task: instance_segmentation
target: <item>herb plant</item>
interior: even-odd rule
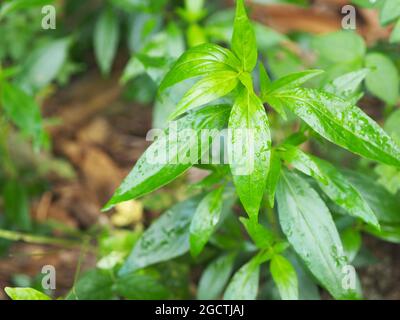
[[[322,35],[283,35],[248,18],[244,0],[236,0],[236,10],[223,9],[214,1],[121,0],[56,2],[66,19],[52,34],[29,26],[38,6],[55,3],[51,0],[18,0],[0,5],[0,31],[7,36],[0,43],[0,185],[1,193],[0,239],[50,244],[77,244],[72,240],[50,238],[52,229],[31,219],[28,200],[45,191],[44,182],[36,183],[39,174],[19,169],[11,149],[16,135],[31,146],[37,156],[51,151],[51,140],[47,131],[52,119],[42,118],[40,105],[54,84],[66,84],[71,75],[82,71],[88,61],[76,58],[90,52],[101,77],[111,77],[120,51],[128,51],[120,79],[128,100],[153,105],[154,140],[102,210],[127,213],[137,201],[157,202],[167,184],[180,183],[187,172],[197,172],[202,178],[186,188],[175,205],[160,205],[165,212],[146,228],[124,229],[114,225],[97,225],[89,230],[63,231],[82,246],[82,252],[93,249],[98,257],[96,267],[80,274],[80,261],[72,287],[63,299],[185,299],[195,297],[200,299],[320,299],[320,287],[336,299],[362,299],[364,294],[355,268],[363,264],[356,260],[362,251],[362,234],[366,233],[389,242],[400,243],[400,129],[398,51],[394,45],[400,41],[400,0],[352,0],[358,6],[379,9],[381,25],[395,24],[388,44],[380,43],[370,49],[356,32],[344,30]],[[43,292],[35,279],[29,285],[4,289],[11,299],[49,300],[52,292]],[[365,93],[383,107],[383,128],[360,108]],[[315,61],[304,61],[296,51],[301,43],[317,54]],[[82,12],[80,18],[68,20],[68,13]],[[189,277],[197,284],[195,292],[189,289]],[[49,169],[57,167],[54,158],[45,164]],[[288,1],[306,6],[308,1]],[[0,250],[10,244],[0,241]]]
[[[248,217],[239,218],[252,241],[247,247],[235,245],[209,266],[204,273],[200,286],[212,277],[214,272],[224,274],[223,281],[229,281],[224,294],[225,299],[253,299],[257,297],[261,265],[268,263],[272,277],[283,299],[299,299],[298,282],[295,267],[286,256],[296,254],[319,283],[336,299],[361,298],[361,290],[358,284],[345,286],[346,267],[351,267],[351,256],[346,252],[329,208],[333,206],[340,208],[335,210],[354,217],[354,223],[374,232],[380,232],[380,210],[376,212],[370,200],[374,195],[368,193],[359,176],[353,172],[344,171],[324,160],[303,151],[301,147],[312,136],[317,136],[368,159],[400,168],[400,147],[384,130],[355,105],[360,96],[358,92],[359,84],[365,79],[366,71],[355,72],[342,76],[320,89],[301,87],[309,80],[321,74],[321,70],[309,70],[290,74],[274,81],[270,80],[258,56],[255,33],[246,13],[243,0],[238,0],[230,50],[209,42],[191,48],[182,55],[163,79],[159,89],[160,93],[181,82],[191,78],[202,77],[183,97],[169,119],[176,119],[178,131],[189,128],[199,133],[202,129],[232,129],[232,134],[227,136],[226,143],[234,155],[228,165],[205,165],[200,162],[194,165],[212,172],[202,183],[204,193],[179,204],[167,212],[143,234],[119,272],[122,276],[148,266],[180,256],[188,251],[196,258],[208,242],[222,246],[218,233],[232,214],[231,208],[237,195]],[[109,210],[118,203],[143,196],[171,182],[190,168],[192,164],[174,163],[171,158],[164,163],[149,163],[145,154],[169,148],[176,154],[187,153],[191,146],[185,139],[178,138],[175,145],[166,143],[167,134],[159,137],[140,159],[104,209]],[[264,104],[273,109],[286,120],[289,112],[302,120],[301,128],[278,144],[272,142],[268,117]],[[254,150],[250,150],[249,144],[235,150],[238,129],[251,129]],[[247,262],[228,280],[235,256],[247,253]],[[211,297],[200,290],[202,297],[216,298],[225,285],[219,282]],[[259,90],[254,89],[257,77],[253,71],[259,62]],[[208,152],[209,144],[202,144],[198,156]],[[247,166],[246,175],[236,173]],[[278,216],[279,224],[273,219]],[[260,212],[269,214],[261,216]]]

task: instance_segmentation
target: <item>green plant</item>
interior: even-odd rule
[[[238,156],[226,166],[211,166],[198,163],[199,167],[211,170],[203,185],[206,193],[184,202],[165,214],[143,234],[119,272],[121,276],[183,254],[189,250],[195,258],[209,241],[226,249],[215,233],[232,214],[231,209],[236,193],[249,218],[240,218],[253,243],[246,246],[239,240],[229,248],[229,260],[217,263],[231,270],[234,255],[246,253],[253,257],[238,270],[230,281],[224,295],[228,299],[253,299],[257,297],[260,266],[269,261],[272,277],[276,283],[282,298],[299,298],[298,283],[294,267],[283,255],[295,252],[321,285],[337,299],[362,297],[358,285],[349,288],[343,285],[344,268],[350,264],[351,255],[346,252],[330,211],[344,213],[354,217],[350,231],[357,238],[359,227],[378,234],[382,231],[379,223],[389,220],[388,213],[374,207],[375,194],[369,194],[362,177],[353,172],[344,172],[326,161],[304,152],[299,147],[313,137],[321,137],[362,157],[400,168],[400,148],[384,130],[355,105],[360,96],[357,91],[367,73],[363,71],[350,73],[336,79],[321,89],[302,88],[302,84],[322,73],[318,70],[310,70],[291,74],[272,82],[260,63],[260,94],[255,92],[253,71],[257,63],[258,57],[255,33],[245,11],[243,0],[238,0],[230,50],[213,44],[203,44],[187,50],[172,67],[160,85],[160,93],[178,83],[193,77],[203,77],[182,98],[170,119],[177,118],[178,131],[189,128],[198,132],[203,129],[233,129],[226,142]],[[167,135],[162,135],[149,148],[106,206],[105,210],[111,209],[115,204],[145,195],[170,182],[189,169],[192,165],[169,162],[157,164],[147,163],[146,154],[168,147],[178,154],[187,153],[192,144],[178,137],[176,144],[166,144]],[[285,118],[289,112],[303,120],[301,129],[279,143],[272,145],[269,122],[263,103],[267,104]],[[236,133],[238,129],[249,129],[253,131],[254,151],[247,146],[235,152]],[[210,265],[203,276],[209,278],[211,272],[231,273]],[[255,168],[244,175],[234,174],[242,166]],[[210,144],[201,145],[198,157],[207,152]],[[226,96],[223,104],[211,104],[216,100]],[[219,282],[216,292],[220,293],[225,284]],[[224,282],[228,281],[228,276],[222,276]],[[231,181],[236,189],[233,193]],[[273,211],[275,201],[278,208]]]
[[[356,257],[363,257],[362,233],[367,233],[387,241],[400,243],[400,151],[399,110],[394,110],[399,101],[399,61],[395,47],[381,43],[368,49],[361,36],[347,30],[319,36],[305,34],[283,35],[248,19],[243,0],[237,0],[236,10],[222,9],[215,1],[109,0],[104,2],[71,0],[60,6],[65,14],[56,33],[51,35],[29,28],[30,12],[23,12],[28,18],[14,20],[20,10],[54,2],[49,0],[20,0],[2,4],[0,11],[1,31],[10,35],[0,46],[0,103],[0,154],[3,166],[0,171],[0,183],[2,196],[0,239],[66,246],[83,245],[72,288],[64,299],[193,299],[189,278],[197,284],[195,295],[198,299],[320,299],[319,286],[325,288],[335,299],[360,299],[363,295],[354,266],[363,265]],[[67,82],[71,74],[79,71],[76,62],[90,64],[86,59],[74,60],[91,51],[103,77],[109,76],[125,40],[130,57],[120,79],[130,97],[141,102],[154,103],[153,127],[159,128],[155,141],[146,151],[106,205],[104,211],[115,208],[119,216],[123,202],[145,197],[144,203],[160,202],[153,192],[182,177],[192,168],[200,169],[208,175],[184,190],[186,199],[173,205],[146,229],[123,230],[112,225],[98,226],[82,231],[61,228],[64,239],[50,236],[53,227],[32,221],[29,212],[29,199],[45,190],[44,182],[32,182],[41,174],[19,169],[12,151],[15,137],[31,142],[36,152],[33,158],[40,156],[39,150],[49,150],[50,143],[46,128],[50,121],[40,116],[40,102],[51,84]],[[11,299],[50,300],[51,292],[42,293],[36,279],[14,279],[15,288],[4,289]],[[375,97],[377,108],[384,102],[383,129],[357,106],[364,95]],[[395,10],[388,10],[397,0],[378,1],[384,25],[399,18]],[[89,250],[97,256],[97,266],[81,274],[81,261]],[[303,60],[298,47],[316,54],[316,61]],[[82,12],[81,18],[69,20],[68,13]],[[22,54],[31,47],[35,48],[26,59]],[[360,6],[371,6],[368,1],[356,0]],[[24,32],[15,32],[15,24],[20,24]],[[396,42],[397,25],[390,40]],[[202,269],[201,277],[197,274],[198,266]],[[162,210],[171,205],[161,204]]]

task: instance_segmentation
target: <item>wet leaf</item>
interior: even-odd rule
[[[260,266],[258,259],[255,257],[244,265],[235,273],[230,282],[224,294],[224,300],[255,300],[257,296],[259,284],[259,280]]]
[[[232,52],[220,46],[213,44],[204,44],[188,50],[181,56],[164,78],[160,86],[160,92],[175,84],[190,78],[208,75],[216,72],[225,71],[239,71],[240,63],[239,61]]]
[[[235,16],[233,33],[231,43],[232,50],[242,62],[242,70],[249,72],[253,70],[256,65],[258,56],[255,32],[253,27],[247,16],[247,15],[243,0],[237,0],[236,5],[236,14]]]
[[[193,256],[197,256],[203,249],[205,245],[214,231],[220,219],[222,209],[223,201],[223,188],[219,188],[214,190],[204,197],[197,208],[192,221],[190,225],[190,251]]]
[[[280,294],[282,300],[298,300],[299,296],[298,289],[298,281],[296,271],[292,265],[287,259],[280,255],[275,255],[271,260],[270,267],[270,271],[273,279],[277,287]]]
[[[169,118],[173,119],[177,117],[188,110],[190,110],[206,104],[224,96],[231,92],[238,84],[238,73],[231,71],[222,71],[213,73],[196,83],[183,97],[176,107],[176,108]]]
[[[237,192],[242,203],[246,211],[251,218],[257,219],[259,208],[265,189],[269,167],[271,147],[271,139],[268,119],[264,108],[259,98],[245,88],[241,88],[231,112],[229,123],[228,149],[230,166]]]
[[[189,250],[189,246],[190,224],[195,211],[203,196],[200,195],[177,204],[167,211],[147,229],[137,243],[123,266],[119,271],[119,275],[123,276],[142,268],[164,261],[169,260],[184,254]]]
[[[343,277],[342,268],[347,265],[347,261],[338,232],[328,209],[316,192],[302,179],[296,174],[287,171],[282,174],[281,179],[278,185],[277,196],[280,224],[285,235],[292,246],[297,253],[305,263],[307,267],[325,288],[337,299],[352,298],[356,298],[357,294],[352,290],[347,290],[342,287],[342,283]]]
[[[379,125],[370,118],[360,109],[352,104],[341,99],[329,93],[313,89],[305,89],[299,88],[271,94],[274,98],[281,102],[309,125],[314,130],[326,139],[338,145],[364,157],[394,166],[400,166],[400,148],[387,134]]]
[[[198,137],[188,136],[186,129],[193,129],[196,134],[203,129],[216,129],[216,131],[223,129],[226,125],[229,112],[229,107],[220,105],[207,107],[191,113],[175,122],[176,126],[176,131],[173,127],[166,129],[146,151],[138,161],[133,169],[116,191],[112,198],[103,209],[106,210],[111,209],[115,204],[140,197],[157,189],[170,182],[183,173],[193,165],[192,160],[196,161],[201,158],[201,155],[208,151],[209,146],[208,141],[201,141],[199,145]],[[172,136],[177,135],[175,139],[171,139],[170,132]],[[187,159],[188,156],[194,159]]]
[[[32,288],[15,288],[7,287],[4,289],[8,296],[13,300],[51,300],[51,298],[43,293]]]
[[[221,294],[228,281],[233,269],[233,266],[236,255],[234,254],[226,254],[212,261],[207,267],[204,271],[202,275],[200,280],[197,294],[197,298],[201,300],[210,300],[217,299]]]

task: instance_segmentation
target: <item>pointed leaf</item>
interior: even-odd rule
[[[321,189],[327,194],[330,199],[343,208],[351,215],[361,219],[367,223],[379,229],[379,223],[377,218],[367,202],[359,192],[348,180],[345,176],[331,164],[315,157],[312,158],[320,169],[328,183],[325,183],[320,180],[318,182]]]
[[[358,101],[359,95],[357,95],[357,91],[359,88],[362,82],[366,77],[369,72],[369,69],[363,69],[353,72],[347,73],[335,79],[324,87],[324,90],[351,102],[355,103]]]
[[[153,223],[145,232],[136,244],[119,273],[120,276],[126,275],[137,270],[160,262],[169,260],[184,254],[189,250],[189,227],[194,213],[203,196],[201,195],[189,199],[183,202],[177,204],[162,214],[160,218]]]
[[[206,104],[224,96],[231,92],[238,84],[238,73],[231,71],[222,71],[211,74],[198,82],[185,94],[177,106],[175,111],[171,114],[170,119],[174,119],[186,111]]]
[[[282,167],[281,160],[277,152],[273,150],[271,157],[270,169],[268,174],[266,188],[266,192],[268,197],[268,201],[271,208],[273,208],[275,203],[275,195],[276,189],[280,176]]]
[[[200,280],[197,294],[197,298],[201,300],[210,300],[217,299],[221,294],[225,286],[228,281],[233,269],[234,261],[237,255],[233,254],[228,254],[218,258],[210,263],[205,270],[202,275]]]
[[[51,298],[43,293],[32,288],[15,288],[7,287],[4,289],[8,296],[13,300],[51,300]]]
[[[247,15],[243,0],[237,0],[236,5],[236,12],[234,24],[234,28],[232,37],[231,46],[233,51],[242,62],[242,68],[244,71],[251,72],[254,68],[257,62],[257,57],[258,57],[256,40],[254,28],[248,18]]]
[[[266,91],[262,91],[263,97],[264,97],[271,93],[271,92],[294,88],[298,87],[309,80],[321,74],[325,71],[321,70],[305,70],[307,71],[302,71],[290,74],[283,77],[275,81],[270,85]]]
[[[206,197],[204,197],[197,208],[192,221],[190,225],[190,251],[193,256],[197,256],[203,249],[205,245],[208,241],[220,219],[222,209],[223,199],[223,188],[218,188],[209,193]]]
[[[175,84],[190,78],[207,75],[217,72],[224,71],[240,71],[240,62],[231,51],[215,44],[203,44],[186,51],[178,60],[167,74],[162,82],[160,86],[160,92]]]
[[[228,149],[230,166],[237,192],[242,203],[245,209],[251,218],[257,219],[258,212],[265,189],[269,168],[271,144],[271,139],[268,119],[264,108],[261,102],[256,95],[245,88],[241,88],[239,92],[232,110],[229,121]]]
[[[263,249],[269,248],[273,243],[275,239],[275,237],[273,233],[265,227],[256,221],[249,219],[248,219],[241,217],[240,220],[242,222],[251,238],[258,248]]]
[[[98,20],[95,27],[94,34],[94,46],[97,62],[103,74],[106,75],[110,72],[114,58],[116,54],[117,49],[119,40],[119,24],[117,14],[110,8],[103,11]]]
[[[271,96],[283,103],[310,126],[314,130],[326,139],[338,145],[364,157],[394,166],[400,166],[400,148],[387,134],[379,125],[370,118],[359,108],[331,94],[313,89],[307,89],[299,88],[275,93]]]
[[[342,270],[347,264],[347,260],[335,225],[328,209],[316,192],[302,179],[296,174],[289,172],[284,172],[278,185],[277,194],[280,224],[284,233],[295,250],[305,263],[308,268],[326,289],[337,299],[344,298],[353,298],[357,296],[354,291],[350,289],[344,289],[342,285],[343,275]]]
[[[275,255],[272,259],[270,265],[270,271],[273,279],[276,285],[281,296],[282,300],[298,300],[299,296],[298,283],[297,275],[295,270],[291,263],[287,259],[280,255]]]
[[[224,300],[252,300],[256,299],[258,291],[259,283],[259,279],[260,265],[257,256],[247,263],[240,268],[234,275],[229,284],[224,294]]]
[[[176,128],[172,124],[146,151],[138,161],[133,169],[116,191],[112,198],[103,209],[106,210],[111,209],[115,204],[142,196],[153,191],[170,182],[183,173],[193,165],[192,161],[196,159],[200,159],[203,154],[209,150],[209,141],[198,141],[198,137],[189,136],[185,133],[186,129],[190,129],[194,130],[195,136],[198,136],[199,131],[203,129],[214,129],[218,130],[223,129],[226,125],[230,107],[219,105],[217,106],[210,106],[189,114],[175,122]],[[185,159],[188,152],[191,159]],[[210,135],[215,136],[215,130]]]

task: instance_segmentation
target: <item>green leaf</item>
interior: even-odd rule
[[[400,166],[400,148],[386,133],[379,125],[370,118],[360,109],[352,104],[341,99],[329,93],[313,89],[307,89],[300,88],[279,92],[271,95],[277,100],[283,103],[318,133],[326,139],[338,145],[364,157],[394,166]]]
[[[119,24],[118,17],[114,11],[110,8],[105,9],[99,17],[96,24],[94,32],[94,46],[96,59],[99,66],[103,75],[108,75],[111,69],[117,50],[119,39]]]
[[[358,253],[360,249],[362,244],[362,240],[361,235],[359,231],[354,229],[355,228],[349,228],[340,233],[341,237],[341,238],[345,252],[349,262],[352,262]]]
[[[229,284],[224,294],[224,300],[255,300],[257,296],[259,283],[260,264],[257,255],[247,263],[240,268],[234,275]]]
[[[269,205],[272,209],[273,208],[275,203],[275,195],[276,189],[280,176],[282,167],[281,160],[277,152],[276,151],[272,151],[270,166],[270,168],[267,179],[266,187],[266,191],[268,198]]]
[[[259,208],[265,189],[269,167],[271,147],[271,139],[268,119],[263,105],[257,96],[245,88],[241,88],[236,98],[229,121],[228,149],[230,166],[237,192],[242,203],[246,211],[251,218],[257,219]]]
[[[371,53],[366,56],[365,65],[372,70],[367,76],[366,79],[366,86],[369,91],[376,96],[390,105],[395,105],[399,97],[399,88],[400,84],[399,75],[395,64],[386,56],[382,54],[378,53]]]
[[[325,71],[321,70],[305,70],[307,71],[302,71],[289,74],[273,82],[266,91],[262,91],[263,99],[272,92],[288,89],[296,88],[309,80],[320,75]]]
[[[161,84],[159,90],[161,92],[179,82],[195,77],[213,74],[213,73],[223,71],[239,71],[240,67],[240,62],[232,52],[220,46],[213,44],[204,44],[187,50],[178,60],[167,74]]]
[[[13,300],[51,300],[51,298],[43,293],[32,288],[17,288],[5,287],[4,291],[6,292],[9,297]]]
[[[27,194],[25,189],[23,185],[16,180],[11,180],[6,182],[3,190],[4,208],[6,217],[6,221],[10,223],[10,226],[17,226],[21,230],[26,231],[31,228],[31,220],[29,208],[29,204]]]
[[[352,62],[356,60],[360,60],[364,57],[366,50],[366,46],[362,37],[357,34],[357,33],[349,31],[337,31],[339,32],[330,33],[325,35],[317,36],[312,43],[313,48],[319,53],[320,58],[330,61],[330,62],[342,64],[348,62]]]
[[[222,187],[212,191],[205,197],[202,200],[197,208],[192,221],[190,225],[190,249],[192,256],[198,256],[214,231],[220,219],[222,209],[223,199],[223,193],[224,189]]]
[[[0,19],[10,14],[19,10],[32,8],[33,7],[42,7],[48,4],[50,4],[54,2],[54,0],[14,0],[12,1],[4,2],[0,7]]]
[[[22,67],[21,71],[16,80],[19,86],[29,93],[36,93],[47,85],[56,78],[65,63],[67,59],[68,52],[71,42],[71,38],[63,38],[53,41],[51,41],[35,50],[27,57]]]
[[[297,275],[295,270],[291,263],[287,259],[280,255],[276,255],[272,257],[270,265],[270,271],[273,279],[278,288],[282,300],[298,300],[299,296],[299,292]]]
[[[349,289],[347,290],[342,287],[342,281],[343,277],[342,268],[347,265],[347,260],[335,225],[328,209],[317,193],[302,179],[296,174],[289,172],[284,172],[278,185],[277,194],[280,224],[284,233],[297,253],[305,263],[308,268],[324,287],[337,299],[356,297],[356,293]]]
[[[362,195],[358,191],[346,178],[343,174],[332,165],[330,163],[314,157],[312,157],[320,169],[328,183],[321,181],[317,181],[320,187],[327,195],[330,199],[343,208],[351,215],[361,219],[372,226],[379,229],[379,223],[377,218]]]
[[[220,257],[211,262],[204,271],[201,277],[198,288],[197,294],[197,298],[201,300],[213,300],[218,298],[221,294],[225,286],[228,281],[233,269],[234,261],[237,255],[232,253],[233,254],[227,254]]]
[[[383,224],[382,223],[380,231],[375,228],[366,227],[365,230],[366,231],[376,237],[386,241],[398,244],[400,244],[400,224],[393,224],[395,225],[389,224]]]
[[[265,68],[263,64],[261,62],[259,65],[259,71],[260,85],[260,89],[261,93],[266,92],[271,84],[271,81]]]
[[[379,223],[377,218],[366,201],[360,193],[347,179],[342,173],[329,163],[318,158],[312,157],[320,169],[328,183],[322,181],[318,181],[320,188],[327,194],[330,199],[343,208],[351,215],[361,219],[365,222],[379,229]]]
[[[222,71],[211,74],[198,82],[185,94],[177,106],[175,111],[170,115],[170,119],[173,119],[177,117],[188,110],[190,110],[206,104],[224,96],[231,92],[238,84],[238,73],[231,71]]]
[[[244,225],[246,230],[257,247],[261,249],[265,249],[271,247],[275,239],[275,237],[273,233],[265,227],[259,223],[253,220],[241,217],[240,220],[243,224]]]
[[[112,288],[114,282],[112,276],[110,272],[97,269],[92,269],[94,270],[87,271],[77,282],[71,290],[69,294],[67,295],[66,300],[109,300],[114,298],[114,294]]]
[[[281,157],[295,168],[300,171],[325,183],[328,183],[327,179],[314,159],[309,155],[304,152],[298,148],[290,145],[284,145],[280,148],[285,151],[280,153]]]
[[[210,106],[189,114],[175,122],[176,128],[172,127],[167,129],[146,151],[138,161],[133,169],[116,191],[112,198],[103,209],[106,210],[111,209],[115,204],[142,196],[153,191],[170,182],[182,174],[194,164],[190,161],[196,161],[209,150],[209,143],[202,138],[199,146],[198,138],[188,137],[186,129],[191,129],[195,131],[197,136],[202,129],[216,129],[216,131],[223,129],[226,125],[230,107],[219,105],[217,106]],[[189,152],[192,159],[185,158]],[[215,137],[216,133],[211,131],[211,136]]]
[[[385,25],[389,23],[399,17],[400,17],[400,0],[385,0],[382,8],[380,14],[380,21],[382,25]]]
[[[231,46],[233,51],[242,62],[242,67],[243,71],[251,72],[256,65],[258,56],[255,32],[252,25],[247,16],[246,11],[243,0],[237,0],[236,7],[236,12],[234,24],[234,28],[231,42]]]
[[[35,148],[38,149],[46,142],[47,137],[43,127],[42,120],[39,107],[33,98],[17,87],[6,82],[3,82],[1,88],[1,103],[4,111],[7,116],[22,132],[26,136],[32,138]]]
[[[400,18],[399,18],[391,34],[389,41],[391,43],[399,43],[400,41]]]
[[[347,73],[335,79],[331,82],[324,86],[324,90],[351,102],[356,103],[360,97],[357,92],[362,82],[366,77],[370,70],[368,69],[363,69],[353,72]]]
[[[381,223],[400,223],[400,203],[397,197],[389,192],[373,178],[357,172],[349,170],[344,170],[343,174],[360,193],[367,202]]]
[[[169,296],[167,289],[162,285],[155,275],[149,272],[138,271],[131,274],[126,275],[117,279],[113,287],[115,292],[120,296],[127,299],[136,300],[158,300],[167,299]]]
[[[281,156],[285,159],[298,170],[306,174],[315,178],[323,192],[327,194],[330,199],[343,208],[351,215],[361,219],[367,223],[379,229],[379,222],[372,210],[359,192],[351,184],[341,172],[328,162],[304,153],[300,149],[292,147],[288,147],[287,151]]]
[[[177,204],[168,210],[146,230],[140,239],[139,239],[125,263],[119,272],[119,276],[123,276],[142,268],[164,261],[166,261],[184,254],[189,250],[189,237],[190,233],[189,228],[194,213],[202,197],[201,195]]]

